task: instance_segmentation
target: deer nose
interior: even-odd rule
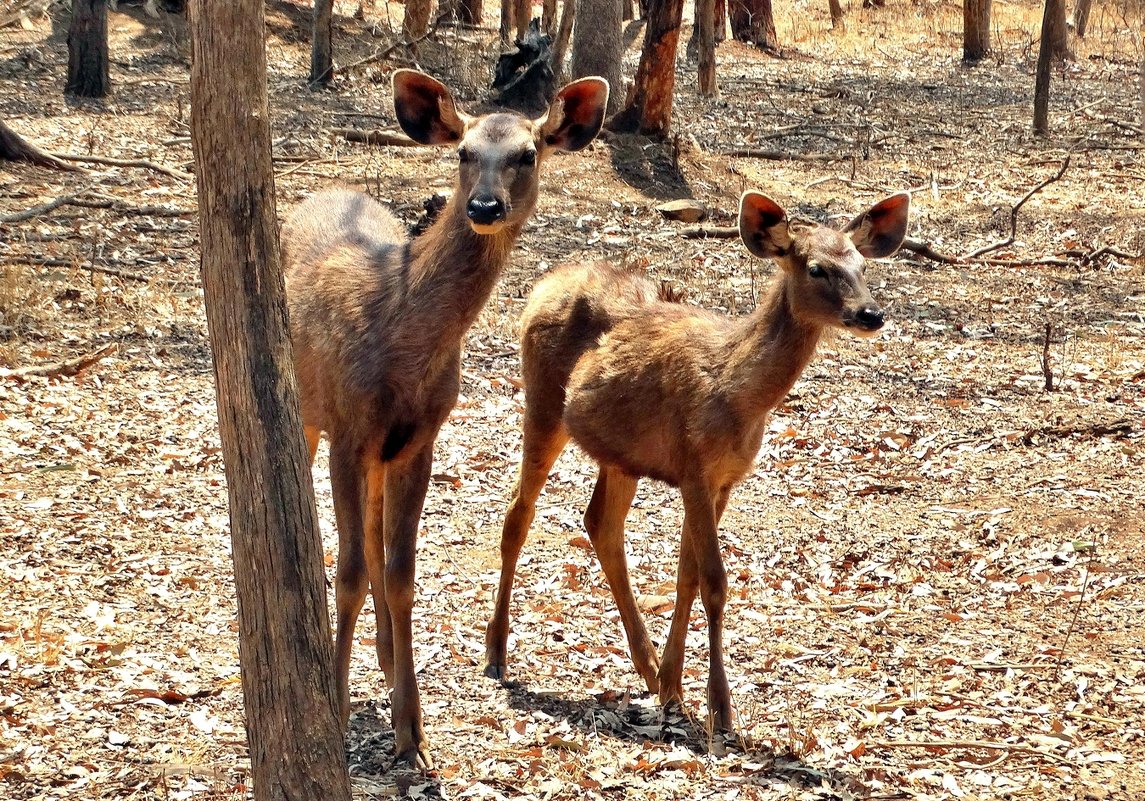
[[[876,306],[865,306],[860,308],[856,315],[857,322],[865,329],[873,331],[882,327],[884,323],[884,314],[883,310]]]
[[[470,198],[467,205],[467,216],[474,223],[481,225],[489,225],[505,219],[506,213],[506,205],[501,199],[491,195],[478,195]]]

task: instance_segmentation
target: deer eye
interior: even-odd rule
[[[821,265],[815,264],[810,267],[808,273],[812,278],[827,278],[827,272]]]
[[[528,149],[523,151],[520,157],[520,164],[523,166],[531,166],[536,164],[536,151],[532,149]]]
[[[467,163],[472,160],[472,155],[467,148],[462,147],[458,151],[458,158],[460,163]]]

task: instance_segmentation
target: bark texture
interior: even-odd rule
[[[1076,35],[1081,38],[1084,38],[1087,30],[1089,17],[1093,0],[1078,0],[1073,12],[1073,25]]]
[[[1043,135],[1048,133],[1048,113],[1049,93],[1052,65],[1056,57],[1054,42],[1055,38],[1055,30],[1059,25],[1064,30],[1064,0],[1046,0],[1041,29],[1040,43],[1036,69],[1034,100],[1033,128],[1036,133]]]
[[[458,18],[463,24],[480,25],[482,21],[484,12],[483,0],[461,0],[458,7]]]
[[[754,44],[768,51],[777,52],[779,47],[774,20],[771,0],[728,0],[731,19],[732,34],[736,40]]]
[[[403,35],[407,42],[425,34],[429,26],[432,3],[432,0],[406,0],[403,21]]]
[[[671,128],[676,56],[683,10],[683,0],[651,0],[641,55],[631,95],[623,110],[614,116],[607,125],[612,130],[620,132],[632,132],[661,137],[667,136]]]
[[[311,64],[309,80],[312,84],[325,85],[329,83],[333,77],[332,30],[333,0],[314,0],[312,19],[312,43]]]
[[[846,26],[845,23],[844,11],[839,0],[828,0],[831,22],[833,30],[844,30]],[[970,0],[965,1],[970,2]]]
[[[201,272],[214,363],[221,440],[229,494],[232,547],[238,600],[239,652],[255,800],[260,801],[348,801],[351,797],[335,697],[322,554],[292,362],[276,220],[267,97],[263,2],[259,0],[198,0],[192,4],[191,134],[196,158],[202,255]]]
[[[991,46],[991,33],[990,29],[992,4],[991,0],[963,0],[964,24],[963,47],[963,61],[972,63],[981,60],[989,53]]]
[[[579,0],[580,13],[576,21],[572,45],[571,75],[573,79],[598,75],[608,80],[611,89],[608,106],[608,114],[616,113],[623,99],[619,90],[622,80],[621,60],[622,40],[621,0]]]
[[[553,60],[552,60],[555,83],[560,86],[564,81],[565,70],[564,65],[570,43],[575,22],[578,0],[564,0],[564,4],[553,49]],[[619,87],[612,86],[610,94],[619,92]]]
[[[719,93],[716,76],[715,47],[715,0],[696,0],[696,27],[698,34],[698,93],[707,97],[718,97]]]
[[[1067,19],[1065,0],[1050,0],[1049,4],[1052,9],[1053,16],[1051,32],[1052,57],[1057,60],[1068,59],[1072,60],[1074,56],[1069,46]]]
[[[72,0],[72,14],[67,39],[69,60],[65,92],[82,97],[105,97],[110,90],[107,20],[107,0]]]

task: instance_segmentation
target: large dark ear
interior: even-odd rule
[[[741,238],[748,250],[755,255],[762,258],[782,257],[788,253],[792,243],[785,210],[769,198],[759,193],[750,191],[743,194],[740,201],[739,230]]]
[[[889,256],[899,249],[906,235],[910,203],[910,194],[903,192],[888,197],[857,216],[843,229],[850,237],[858,251],[865,257],[878,258]]]
[[[547,149],[558,149],[566,151],[577,151],[587,146],[600,132],[605,116],[609,94],[609,83],[600,77],[589,77],[568,84],[555,96],[545,116],[537,121],[540,145]]]
[[[434,145],[456,143],[462,138],[465,128],[465,116],[459,113],[448,89],[437,80],[419,71],[408,69],[399,69],[393,73],[392,82],[394,105],[399,123],[404,132],[419,144]]]

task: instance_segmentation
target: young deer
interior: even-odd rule
[[[457,109],[448,90],[435,79],[413,70],[398,70],[393,77],[394,104],[402,130],[422,145],[458,145],[459,171],[451,198],[430,230],[411,242],[394,216],[365,194],[346,191],[320,193],[298,206],[282,226],[291,328],[305,431],[312,460],[322,431],[329,437],[331,481],[339,541],[336,588],[336,682],[344,721],[349,715],[348,674],[353,632],[369,586],[372,591],[377,619],[377,656],[392,692],[392,713],[398,758],[429,765],[412,650],[411,612],[414,599],[416,534],[431,472],[432,449],[438,432],[458,397],[462,339],[491,293],[513,245],[537,200],[540,163],[555,150],[575,151],[586,147],[601,129],[608,93],[608,83],[598,78],[582,79],[559,91],[546,115],[534,121],[508,112],[471,118]]]
[[[774,259],[781,268],[755,313],[744,319],[732,319],[662,299],[652,281],[604,264],[566,266],[553,271],[535,286],[522,315],[522,354],[526,394],[521,471],[504,524],[501,542],[502,570],[495,610],[486,633],[487,676],[506,677],[510,598],[515,567],[548,472],[571,436],[601,466],[584,522],[620,612],[635,667],[662,703],[681,700],[685,636],[697,588],[708,617],[710,649],[708,703],[713,725],[724,730],[732,725],[731,701],[721,648],[726,579],[716,532],[732,488],[748,474],[760,447],[768,413],[782,400],[807,365],[825,328],[844,328],[871,337],[883,326],[883,312],[873,301],[864,278],[865,258],[895,253],[905,236],[910,195],[895,194],[862,213],[841,232],[819,225],[790,221],[781,206],[751,191],[742,196],[739,223],[742,240],[755,256]],[[658,479],[681,489],[685,511],[674,612],[662,660],[658,660],[637,608],[628,576],[623,528],[640,476]]]

